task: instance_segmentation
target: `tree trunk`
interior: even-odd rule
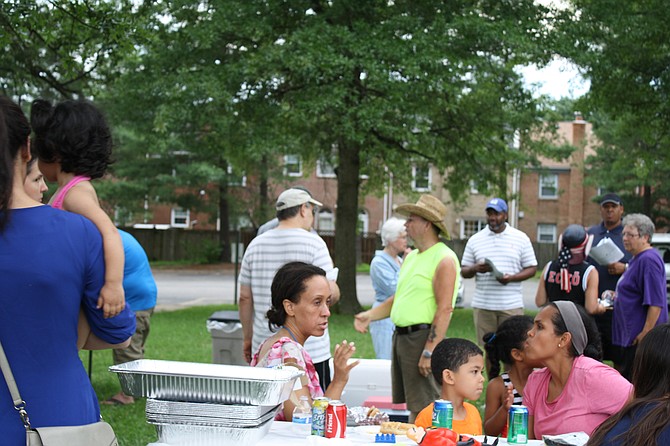
[[[268,163],[267,156],[265,155],[261,158],[260,175],[259,195],[260,207],[260,213],[261,219],[258,223],[259,226],[265,223],[267,217],[270,213],[269,201],[268,194]]]
[[[360,160],[358,147],[339,144],[339,165],[337,170],[338,188],[335,241],[335,264],[339,269],[338,283],[341,294],[339,307],[341,312],[345,314],[355,314],[362,309],[358,301],[356,291],[356,233],[358,218],[359,179],[360,171]]]
[[[643,185],[643,211],[645,215],[649,216],[653,221],[654,217],[652,214],[653,210],[652,196],[651,191],[651,186],[647,185]]]
[[[226,262],[230,262],[231,256],[230,225],[229,207],[227,193],[228,188],[226,184],[219,184],[219,206],[220,226],[219,237],[221,249],[221,261]]]

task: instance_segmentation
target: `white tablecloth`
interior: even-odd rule
[[[292,423],[288,422],[280,422],[274,421],[269,432],[257,445],[286,446],[302,445],[309,446],[349,446],[363,444],[375,444],[375,435],[376,429],[374,426],[358,427],[347,427],[346,438],[342,439],[327,439],[322,437],[310,436],[302,436],[294,430]],[[396,445],[417,446],[416,443],[403,436],[396,437]],[[527,446],[537,446],[545,444],[539,440],[530,440]],[[497,445],[502,446],[509,444],[502,437]],[[169,446],[162,443],[152,443],[147,446]],[[474,437],[481,441],[483,437]],[[224,440],[221,444],[226,444]]]

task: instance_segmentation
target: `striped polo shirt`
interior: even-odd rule
[[[262,342],[273,334],[269,329],[266,314],[271,305],[271,285],[277,270],[286,263],[298,261],[314,265],[324,269],[327,274],[334,268],[326,243],[317,235],[300,228],[291,228],[287,229],[272,229],[254,238],[248,246],[243,257],[239,278],[240,285],[250,286],[252,292],[254,311],[252,354],[256,352]],[[308,338],[304,346],[315,363],[321,362],[330,359],[330,341],[328,329],[323,336]]]
[[[487,258],[491,260],[498,270],[505,274],[515,274],[528,267],[537,266],[537,260],[530,240],[526,234],[506,223],[506,228],[500,233],[492,232],[488,225],[469,239],[466,245],[462,260],[462,266],[471,266]],[[506,286],[496,280],[493,273],[476,273],[476,284],[472,307],[489,310],[509,310],[523,307],[522,282],[510,282]]]

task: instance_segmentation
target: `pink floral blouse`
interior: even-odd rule
[[[289,358],[299,366],[306,371],[308,379],[308,387],[312,399],[325,395],[320,387],[318,374],[314,367],[312,359],[303,347],[303,346],[287,337],[282,337],[273,344],[264,357],[259,359],[259,353],[262,351],[264,343],[260,346],[258,351],[254,355],[250,364],[251,366],[260,367],[272,367],[286,363],[285,359]],[[285,421],[283,410],[280,410],[274,418],[278,421]]]

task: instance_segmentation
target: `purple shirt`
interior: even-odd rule
[[[662,309],[656,325],[668,322],[668,316],[665,269],[663,261],[659,253],[654,249],[647,249],[634,256],[629,263],[629,267],[624,273],[618,283],[616,289],[617,295],[614,306],[612,333],[612,344],[625,347],[631,346],[633,341],[643,329],[649,306],[656,306]]]

